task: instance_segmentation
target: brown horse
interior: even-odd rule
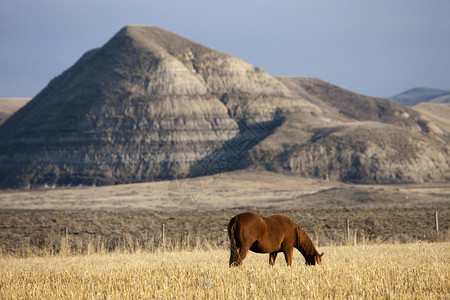
[[[283,214],[274,215],[269,217],[262,217],[254,213],[247,212],[238,215],[232,218],[228,225],[228,234],[230,241],[230,266],[237,266],[241,265],[249,250],[258,253],[269,253],[269,264],[273,266],[279,252],[283,252],[288,266],[292,265],[293,247],[297,248],[305,258],[307,265],[314,265],[321,262],[323,254],[319,254],[310,238],[296,223]]]

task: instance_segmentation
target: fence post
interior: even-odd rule
[[[438,211],[435,211],[435,227],[436,233],[439,233],[439,229],[438,218]]]
[[[164,229],[165,226],[163,222],[162,225],[161,230],[162,246],[164,250],[165,246],[165,235],[164,230],[165,228]]]
[[[184,250],[183,241],[183,233],[181,233],[180,238],[180,245],[179,249],[182,250]]]
[[[349,220],[350,219],[346,218],[346,229],[345,234],[346,244],[348,244],[350,238],[349,231],[350,233],[349,224]]]

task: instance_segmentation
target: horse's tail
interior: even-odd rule
[[[237,221],[236,218],[232,218],[229,223],[228,226],[228,235],[230,242],[230,256],[229,265],[232,266],[238,265],[238,250],[236,242],[236,225]]]

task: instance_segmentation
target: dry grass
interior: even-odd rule
[[[304,265],[304,260],[298,252],[295,253],[293,267],[286,267],[283,256],[279,257],[275,267],[268,266],[268,256],[250,253],[241,268],[229,268],[227,264],[228,260],[228,251],[223,250],[146,253],[148,252],[100,254],[73,256],[63,255],[29,259],[0,258],[0,299],[20,299],[24,298],[41,299],[85,299],[89,298],[122,299],[151,298],[155,299],[192,298],[225,299],[263,299],[356,298],[381,298],[400,299],[404,298],[439,299],[448,299],[450,295],[450,243],[435,243],[433,244],[409,244],[331,247],[318,249],[325,252],[324,262],[321,266],[308,267]]]
[[[245,207],[265,208],[276,207],[303,208],[356,207],[371,208],[384,207],[413,207],[448,206],[450,202],[450,188],[447,182],[437,183],[398,185],[356,185],[324,180],[310,179],[262,171],[244,170],[208,176],[170,181],[152,182],[111,186],[58,188],[23,190],[0,190],[0,206],[2,210],[56,210],[63,211],[88,210],[119,210],[130,209],[175,210],[212,210]]]

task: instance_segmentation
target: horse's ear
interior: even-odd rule
[[[316,260],[318,264],[319,263],[320,264],[322,260],[322,256],[324,255],[324,252],[320,253],[322,254],[317,254]]]

